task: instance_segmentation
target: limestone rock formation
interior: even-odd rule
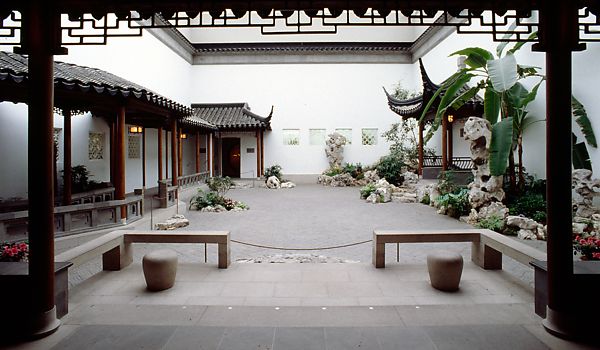
[[[595,214],[599,212],[593,205],[593,197],[600,194],[600,180],[596,179],[592,179],[592,171],[585,169],[577,169],[572,172],[572,187],[575,193],[573,197],[573,203],[577,209],[575,214],[577,217],[590,218]]]
[[[288,181],[289,182],[283,182],[280,184],[280,188],[292,188],[296,187],[296,184],[292,182]]]
[[[155,229],[158,230],[174,230],[181,227],[185,227],[189,225],[189,220],[187,219],[182,215],[178,214],[179,215],[175,215],[168,219],[164,222],[155,224]]]
[[[328,139],[326,141],[326,145],[325,152],[331,169],[335,168],[339,168],[342,166],[343,156],[343,147],[347,142],[346,138],[342,135],[336,132],[328,135]]]
[[[518,237],[522,239],[539,239],[544,240],[546,237],[546,227],[543,225],[538,223],[534,220],[521,216],[508,216],[506,220],[507,225],[512,227],[519,228]]]
[[[342,173],[334,176],[322,175],[319,176],[317,182],[320,184],[333,187],[338,187],[355,186],[355,180],[350,174],[346,173]]]
[[[218,204],[214,206],[207,206],[201,209],[200,211],[203,212],[215,212],[217,213],[227,211],[227,209],[221,205]]]
[[[377,170],[371,170],[364,172],[363,177],[364,175],[364,180],[368,183],[376,182],[380,179],[376,171]]]
[[[502,201],[505,195],[502,186],[502,176],[491,176],[489,165],[489,150],[491,139],[491,124],[485,119],[474,117],[470,117],[465,124],[464,131],[465,139],[470,142],[471,157],[474,164],[473,174],[474,178],[473,182],[469,185],[469,201],[472,207],[478,210],[482,207],[488,205],[492,202]]]
[[[404,172],[402,175],[404,178],[403,185],[409,185],[416,184],[418,181],[418,175],[413,172],[407,171],[408,172]]]
[[[384,179],[379,179],[375,185],[376,190],[367,197],[366,201],[374,204],[377,203],[386,203],[391,201],[393,192],[396,187],[394,185],[390,184]]]
[[[266,183],[266,187],[270,189],[279,189],[281,186],[281,184],[279,180],[276,176],[272,176],[268,178]]]
[[[421,203],[426,197],[429,198],[429,203],[432,207],[433,206],[435,205],[435,201],[440,195],[437,182],[420,187],[418,187],[416,193],[416,197],[417,201]]]

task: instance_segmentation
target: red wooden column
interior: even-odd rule
[[[453,122],[449,122],[447,125],[448,130],[447,133],[448,134],[447,138],[448,146],[447,145],[448,153],[448,159],[447,164],[451,166],[453,163]]]
[[[261,130],[261,167],[261,177],[264,173],[264,130]]]
[[[111,118],[109,126],[109,149],[110,147],[109,154],[110,179],[111,185],[112,183],[114,187],[115,179],[115,145],[116,129],[116,125],[114,119]]]
[[[158,157],[157,155],[158,161],[158,179],[159,181],[163,179],[163,166],[162,162],[163,154],[163,149],[162,144],[163,146],[163,132],[162,128],[158,128],[157,133],[158,138],[157,142],[158,148]]]
[[[207,161],[207,169],[209,173],[209,177],[212,177],[213,175],[212,159],[213,157],[212,145],[213,141],[213,136],[212,132],[208,134],[207,139],[207,149],[206,153]]]
[[[424,121],[419,123],[418,138],[418,174],[421,175],[423,174],[424,152],[424,142],[423,137],[424,125]]]
[[[23,46],[22,51],[28,54],[28,143],[28,195],[29,207],[28,234],[30,251],[28,269],[30,286],[27,291],[30,301],[25,305],[19,305],[21,313],[11,315],[17,323],[26,322],[14,331],[34,336],[45,336],[54,332],[61,324],[57,319],[54,298],[55,281],[54,274],[54,180],[53,172],[54,154],[53,134],[54,68],[53,55],[60,42],[56,41],[60,33],[60,17],[53,15],[53,10],[47,3],[40,1],[30,1],[22,12],[21,39]],[[12,288],[3,284],[2,288]],[[4,303],[11,303],[8,299]]]
[[[260,143],[261,142],[260,137],[260,130],[256,130],[256,153],[257,167],[256,176],[257,178],[261,176],[261,153],[262,151]]]
[[[172,163],[171,161],[172,169],[172,185],[175,186],[179,183],[177,182],[178,178],[178,142],[177,121],[174,117],[171,122],[171,155]]]
[[[447,137],[447,117],[445,114],[442,118],[442,141],[441,139],[442,147],[442,169],[443,171],[447,170],[448,166],[448,159],[447,144],[448,146]]]
[[[165,130],[165,179],[168,179],[169,177],[169,131],[167,130]]]
[[[200,135],[199,131],[196,132],[195,141],[195,170],[196,174],[199,173],[200,173]]]
[[[177,137],[178,145],[178,176],[183,176],[183,130],[179,129],[178,138]]]
[[[124,106],[121,106],[118,111],[117,116],[115,146],[115,187],[115,199],[120,200],[125,199],[125,166],[125,140],[126,133],[125,116],[126,112]],[[127,210],[126,206],[121,206],[121,219],[122,221],[127,219]]]
[[[63,112],[64,119],[63,148],[64,157],[63,162],[64,166],[63,173],[63,205],[70,205],[72,196],[72,181],[71,177],[72,157],[72,136],[71,115],[71,111],[66,108]]]

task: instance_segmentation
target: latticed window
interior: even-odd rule
[[[362,144],[365,145],[375,145],[377,144],[378,136],[378,129],[374,128],[365,128],[363,129],[362,130]]]
[[[325,145],[326,129],[309,129],[309,144],[312,145]]]
[[[346,138],[346,145],[351,145],[352,143],[352,129],[350,128],[339,128],[335,130],[335,131],[340,134]]]
[[[98,133],[90,132],[89,137],[88,152],[90,160],[99,160],[104,159],[104,133]]]
[[[300,143],[300,130],[298,129],[283,129],[283,144],[286,145],[299,145]]]
[[[139,159],[140,157],[140,137],[137,135],[129,135],[128,138],[128,158],[133,159]]]

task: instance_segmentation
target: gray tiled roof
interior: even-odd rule
[[[193,114],[185,120],[201,120],[209,123],[220,129],[265,129],[270,130],[270,122],[272,115],[272,111],[268,117],[262,117],[250,111],[250,108],[247,103],[228,103],[216,104],[192,104]]]
[[[119,95],[125,97],[132,96],[143,101],[183,114],[190,114],[192,109],[171,100],[148,89],[108,72],[98,69],[58,61],[54,63],[54,72],[55,86],[58,88],[63,88],[71,90],[77,89],[83,92],[95,92],[99,94],[107,93],[112,96]],[[10,79],[16,83],[20,83],[27,80],[28,70],[28,61],[25,56],[9,52],[0,51],[0,80],[5,80]]]

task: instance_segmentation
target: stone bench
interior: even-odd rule
[[[502,269],[502,255],[504,254],[527,266],[534,260],[546,261],[546,254],[525,244],[493,231],[485,229],[463,229],[465,230],[393,231],[381,231],[377,230],[373,232],[373,264],[377,268],[385,268],[385,243],[432,243],[455,242],[472,242],[471,255],[471,260],[479,266],[485,269]]]
[[[119,231],[114,231],[85,243],[55,256],[55,261],[60,262],[71,262],[74,268],[98,256],[102,255],[102,264],[104,270],[119,270],[127,266],[133,261],[132,243],[209,243],[218,245],[218,267],[224,269],[230,265],[230,240],[228,231],[189,231],[175,232],[171,231],[167,232],[161,231],[129,231],[121,230]]]

